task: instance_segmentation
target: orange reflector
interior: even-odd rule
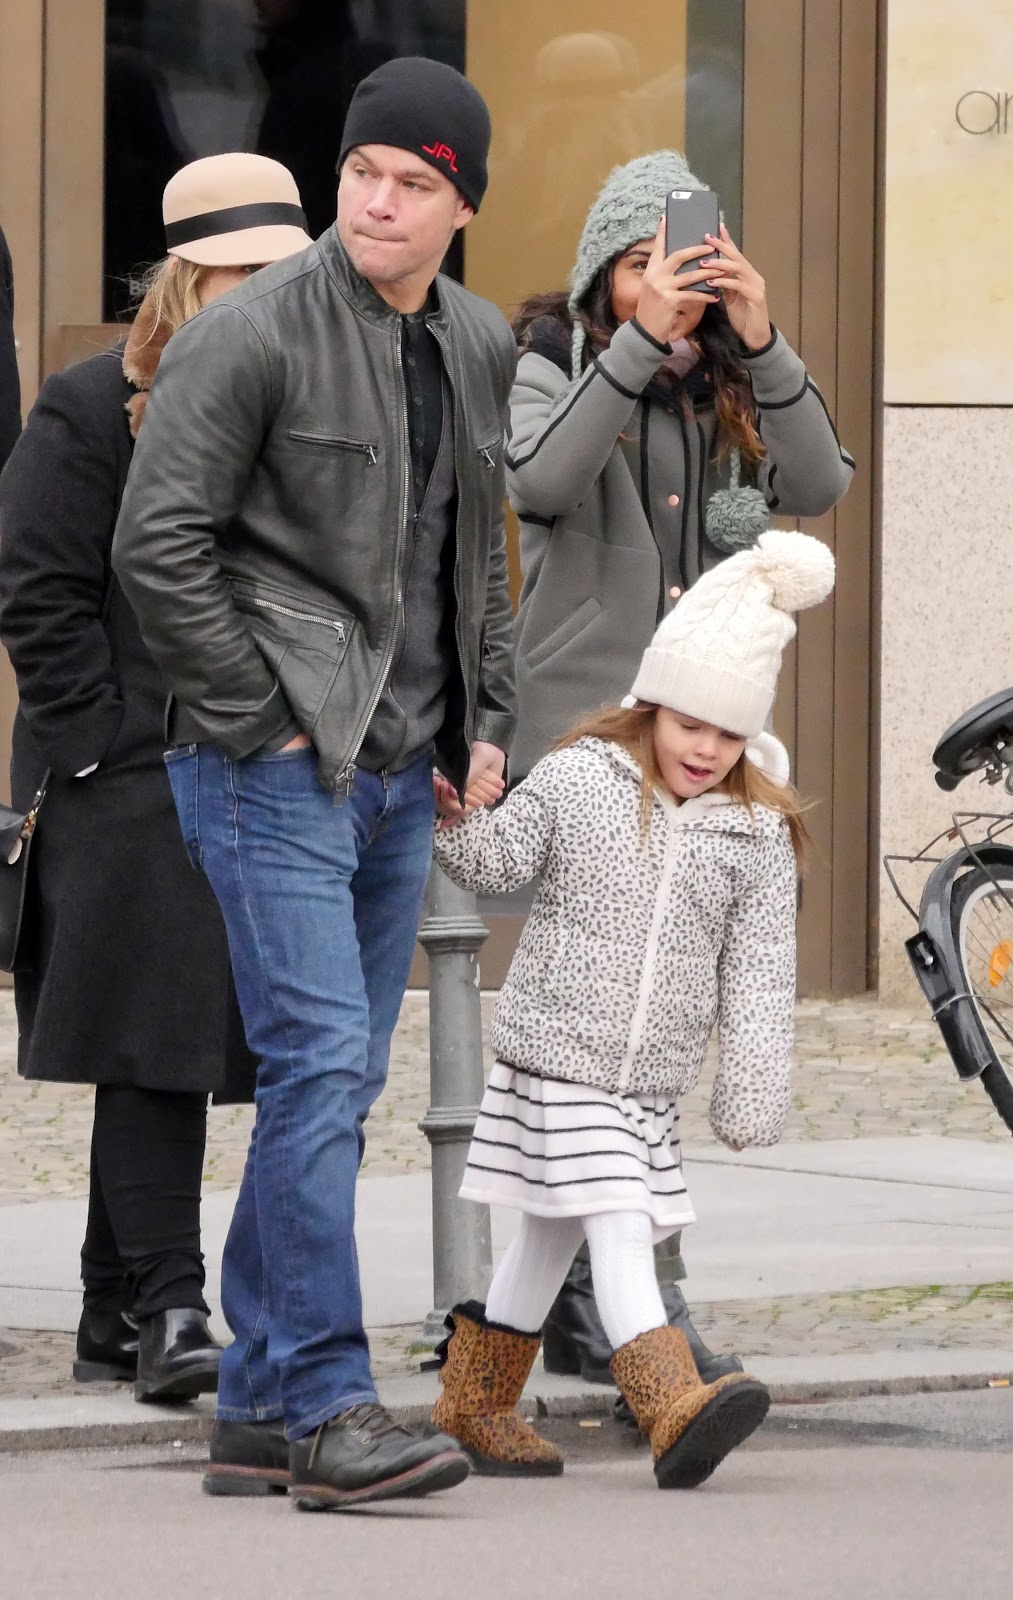
[[[993,989],[998,987],[1005,979],[1013,962],[1013,940],[1005,939],[993,949],[989,963],[989,983]]]

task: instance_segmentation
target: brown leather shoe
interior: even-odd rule
[[[278,1419],[255,1422],[216,1420],[209,1448],[209,1464],[201,1483],[207,1495],[223,1497],[257,1497],[286,1493],[291,1481],[289,1446],[282,1421]]]
[[[439,1432],[417,1433],[395,1422],[379,1403],[365,1403],[354,1406],[290,1445],[291,1493],[299,1510],[340,1510],[391,1498],[416,1497],[456,1486],[469,1475],[469,1461],[455,1441]]]

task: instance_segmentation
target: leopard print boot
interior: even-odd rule
[[[657,1483],[660,1488],[694,1488],[705,1480],[731,1450],[743,1442],[763,1421],[770,1404],[769,1392],[760,1382],[740,1372],[727,1375],[710,1384],[701,1383],[686,1336],[677,1327],[665,1326],[644,1333],[618,1350],[611,1361],[611,1371],[640,1427],[650,1440]]]
[[[542,1439],[515,1409],[539,1348],[540,1337],[486,1322],[484,1308],[474,1301],[455,1307],[449,1322],[453,1330],[439,1353],[444,1359],[440,1374],[443,1391],[430,1417],[434,1426],[460,1441],[477,1473],[489,1475],[541,1476],[561,1474],[564,1460],[554,1446]]]

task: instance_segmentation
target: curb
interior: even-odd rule
[[[177,1417],[156,1416],[123,1422],[69,1423],[7,1428],[0,1425],[0,1454],[207,1443],[211,1434],[214,1419],[208,1414],[182,1413]],[[1013,1385],[1013,1373],[959,1373],[954,1374],[769,1383],[773,1404],[786,1407],[885,1396],[971,1391],[987,1388],[993,1383]],[[522,1409],[533,1418],[575,1419],[610,1416],[617,1393],[610,1388],[599,1387],[575,1394],[526,1397]],[[416,1426],[429,1421],[430,1404],[426,1403],[390,1407],[397,1421]]]

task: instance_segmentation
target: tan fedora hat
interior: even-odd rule
[[[199,159],[180,169],[167,184],[162,197],[167,253],[202,266],[263,266],[306,248],[312,241],[307,231],[297,186],[288,168],[271,159],[251,153],[231,152]]]

